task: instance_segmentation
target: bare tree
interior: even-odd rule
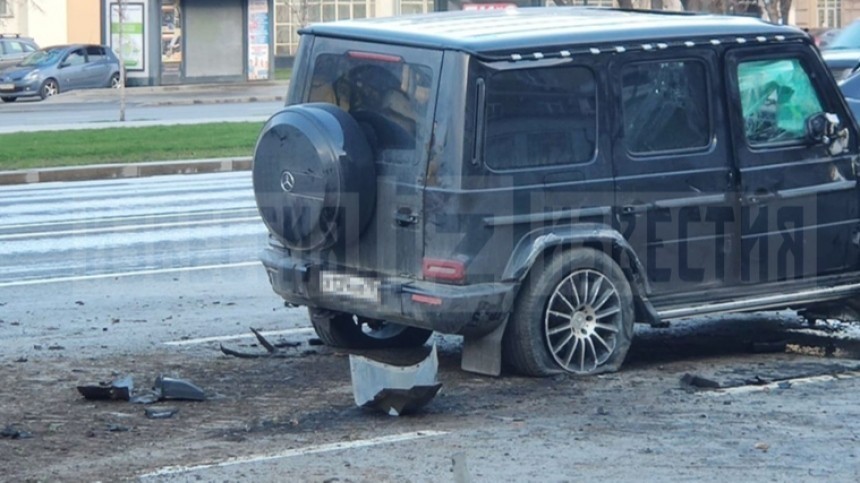
[[[8,17],[13,19],[17,16],[21,9],[27,8],[31,8],[44,14],[45,10],[40,0],[6,0],[8,5],[11,10],[12,16]],[[0,28],[6,27],[10,23],[7,17],[0,17]],[[17,34],[22,32],[13,32]]]

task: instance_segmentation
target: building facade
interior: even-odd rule
[[[98,0],[0,0],[0,33],[20,35],[33,38],[39,45],[44,46],[69,43],[99,43],[101,38],[99,26],[100,11]]]

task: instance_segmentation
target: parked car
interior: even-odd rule
[[[860,20],[853,22],[848,26],[840,31],[838,35],[829,43],[823,49],[822,56],[833,75],[838,81],[849,76],[860,63]]]
[[[100,45],[82,45],[77,44],[50,47],[33,52],[19,63],[0,71],[0,99],[5,102],[12,102],[22,97],[38,97],[44,99],[68,90],[109,87],[117,88],[121,85],[119,60],[109,47]]]
[[[38,45],[34,42],[32,38],[23,37],[18,34],[0,34],[0,69],[16,63],[22,60],[31,53],[39,49]]]
[[[659,327],[673,320],[714,314],[792,308],[810,317],[860,318],[860,192],[857,181],[858,129],[839,90],[809,37],[798,29],[750,18],[561,7],[473,13],[460,12],[320,24],[303,29],[286,108],[271,117],[261,131],[254,155],[253,178],[257,206],[271,237],[261,258],[274,291],[289,304],[308,307],[313,328],[327,345],[350,348],[406,347],[424,344],[433,331],[464,335],[463,368],[498,375],[503,362],[524,375],[545,375],[563,372],[588,375],[618,369],[629,350],[635,321]]]

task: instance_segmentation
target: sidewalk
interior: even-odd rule
[[[162,86],[126,87],[125,91],[126,102],[140,106],[153,106],[260,102],[283,101],[290,81],[260,81],[252,82],[221,84],[197,84]],[[120,102],[120,89],[91,89],[72,91],[47,99],[44,104],[56,104],[90,102]]]
[[[48,182],[60,182],[94,180],[116,179],[178,174],[196,174],[241,171],[251,170],[253,160],[249,157],[233,157],[227,158],[152,162],[142,163],[127,163],[91,165],[69,167],[30,169],[24,170],[0,171],[0,187],[7,185],[15,185]]]

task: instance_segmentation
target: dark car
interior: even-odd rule
[[[822,55],[827,65],[837,80],[847,78],[860,63],[860,21],[854,21],[847,27],[843,29],[823,48]]]
[[[0,69],[19,62],[31,53],[39,49],[39,48],[32,38],[27,37],[23,37],[18,34],[0,34]]]
[[[433,331],[464,335],[463,368],[498,375],[503,362],[524,375],[591,374],[618,369],[628,352],[635,322],[664,327],[669,321],[711,314],[791,308],[811,317],[858,318],[860,286],[860,192],[857,184],[858,130],[845,101],[808,35],[797,29],[749,18],[588,8],[557,7],[486,12],[462,12],[320,24],[303,29],[286,108],[271,117],[260,134],[254,156],[253,179],[258,208],[271,236],[262,260],[274,290],[290,304],[308,307],[312,324],[325,344],[349,348],[407,347],[424,344]]]
[[[117,88],[121,85],[120,65],[118,59],[109,47],[100,45],[63,45],[42,49],[32,53],[16,65],[0,70],[0,98],[5,102],[12,102],[22,97],[37,97],[44,99],[68,90],[109,87]]]

